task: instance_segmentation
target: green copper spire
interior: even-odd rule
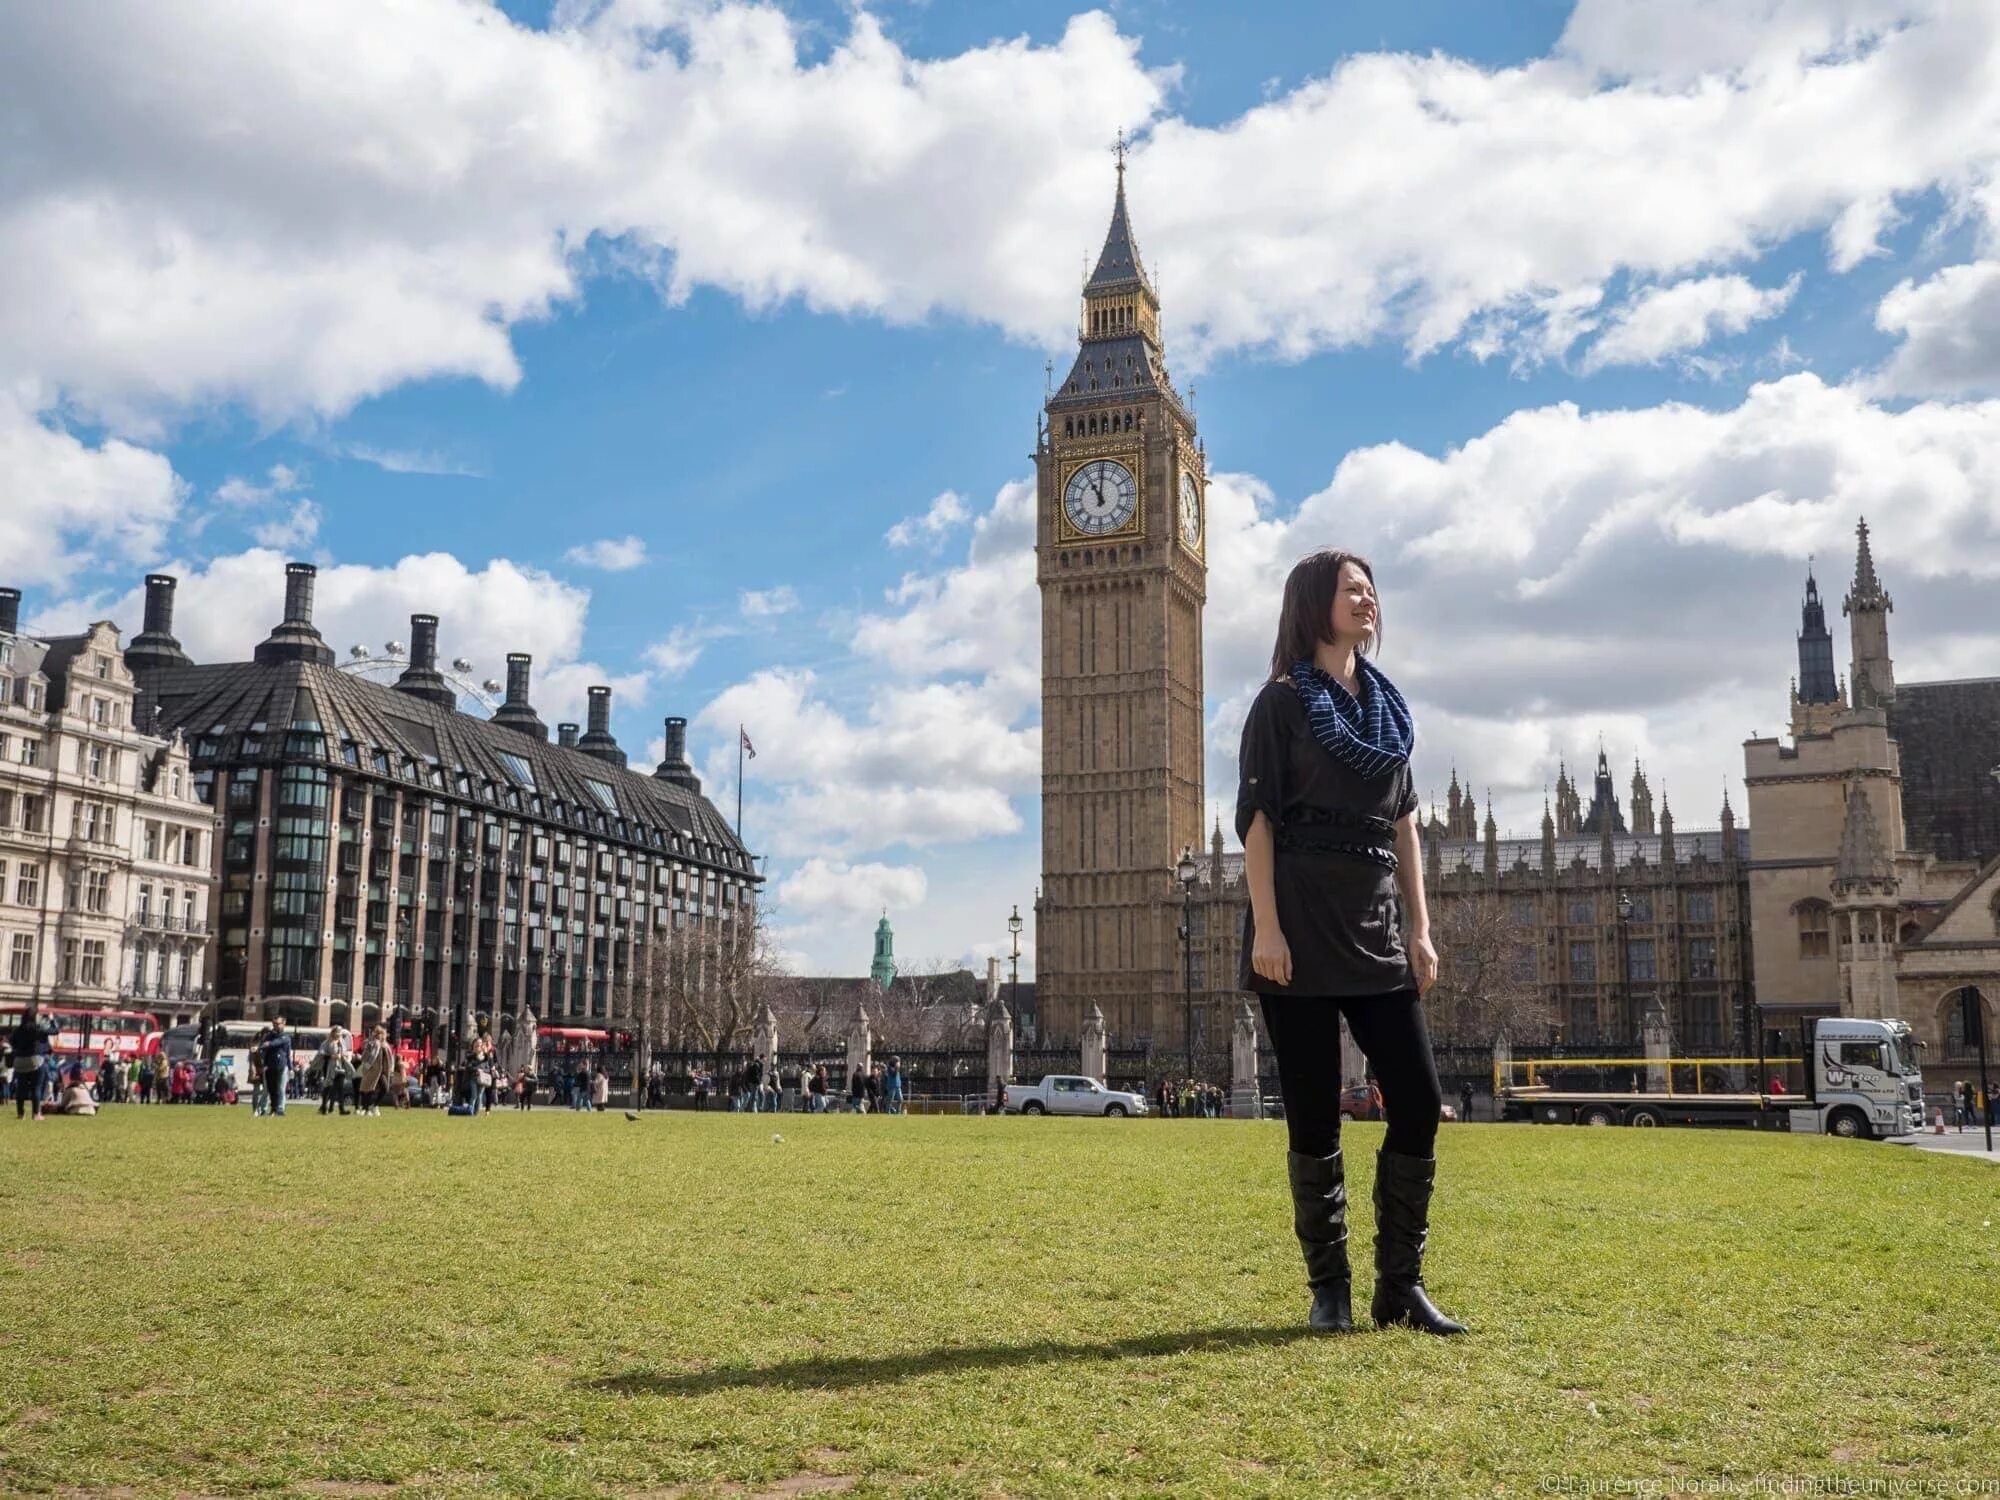
[[[874,956],[871,967],[871,980],[879,989],[888,990],[895,977],[897,968],[893,950],[893,932],[885,910],[876,928]]]

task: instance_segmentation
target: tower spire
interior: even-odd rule
[[[1854,585],[1846,602],[1847,612],[1863,608],[1892,609],[1890,599],[1880,583],[1872,556],[1869,528],[1865,518],[1860,518],[1857,527],[1858,546]]]
[[[1889,708],[1895,698],[1895,681],[1887,634],[1887,615],[1893,611],[1893,601],[1877,576],[1866,519],[1861,517],[1857,525],[1857,559],[1853,585],[1843,604],[1843,613],[1849,617],[1852,652],[1851,671],[1851,706],[1857,708]]]
[[[1803,704],[1835,703],[1839,694],[1835,673],[1832,639],[1826,623],[1824,606],[1810,561],[1801,613],[1801,627],[1797,637],[1799,672],[1796,694]]]
[[[1117,178],[1113,213],[1098,260],[1085,285],[1085,295],[1120,288],[1144,287],[1148,295],[1156,295],[1146,274],[1131,225],[1125,190],[1125,145],[1121,131],[1117,147]]]

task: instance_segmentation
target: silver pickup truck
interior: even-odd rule
[[[1110,1090],[1100,1081],[1081,1075],[1047,1075],[1036,1085],[1009,1083],[1003,1089],[1002,1106],[1004,1112],[1037,1115],[1069,1114],[1119,1117],[1146,1114],[1147,1104],[1142,1094]]]

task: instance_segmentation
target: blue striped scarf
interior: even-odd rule
[[[1365,703],[1310,661],[1295,661],[1288,674],[1299,694],[1315,737],[1330,754],[1365,778],[1379,777],[1408,761],[1415,729],[1407,704],[1391,681],[1364,657],[1356,656],[1357,678],[1366,687]]]

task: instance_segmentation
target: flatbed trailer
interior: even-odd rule
[[[1555,1057],[1510,1061],[1507,1068],[1526,1070],[1526,1080],[1518,1085],[1495,1063],[1495,1093],[1501,1119],[1550,1124],[1731,1127],[1876,1140],[1922,1129],[1923,1098],[1918,1046],[1905,1020],[1832,1016],[1801,1022],[1799,1057],[1772,1058],[1760,1050],[1758,1057],[1686,1058],[1659,1057],[1569,1058]],[[1771,1065],[1803,1065],[1804,1095],[1781,1092],[1709,1092],[1702,1087],[1707,1070],[1756,1068],[1750,1079],[1772,1078]],[[1627,1068],[1636,1084],[1641,1071],[1665,1084],[1660,1089],[1571,1089],[1540,1082],[1537,1072],[1580,1069]],[[1676,1078],[1692,1070],[1693,1091],[1675,1089]]]
[[[1768,1130],[1792,1130],[1795,1112],[1818,1113],[1805,1099],[1792,1095],[1721,1093],[1683,1094],[1555,1090],[1539,1085],[1503,1090],[1502,1119],[1541,1123],[1649,1127],[1667,1125],[1728,1126]]]

